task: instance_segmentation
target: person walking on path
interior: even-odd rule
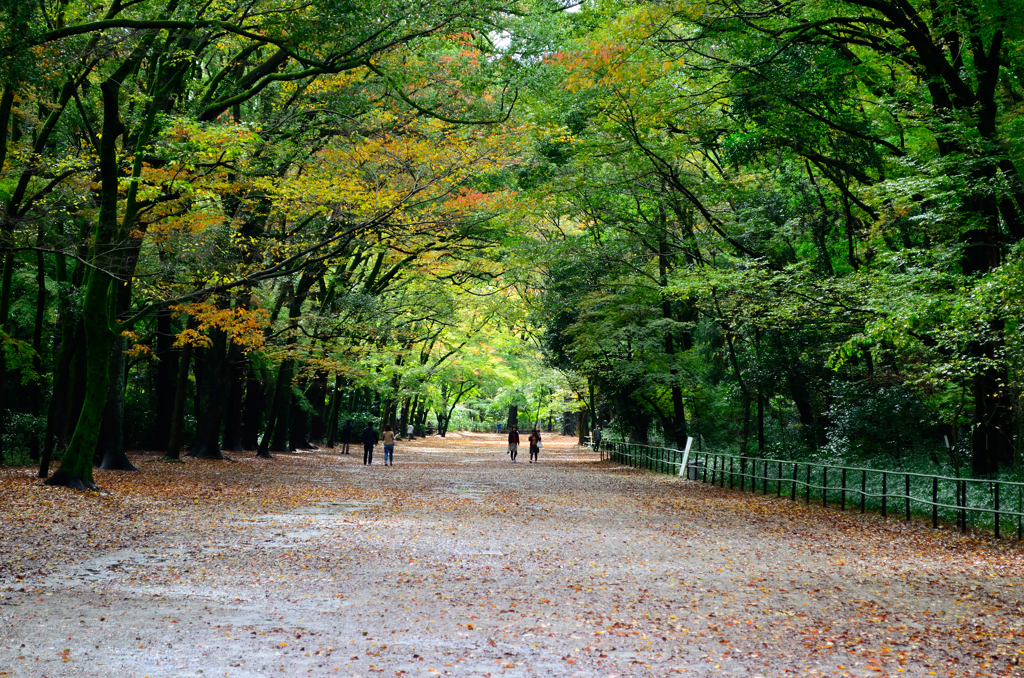
[[[511,458],[512,463],[516,463],[517,450],[520,439],[517,427],[513,425],[509,431],[508,436],[508,452]]]
[[[542,446],[541,435],[540,429],[534,428],[529,438],[529,447],[530,463],[539,462],[539,450]]]
[[[384,466],[393,466],[393,454],[395,443],[395,435],[390,425],[385,425],[381,437],[383,443],[384,453]]]
[[[378,441],[378,437],[375,429],[369,421],[363,430],[361,436],[364,448],[364,465],[372,465],[372,459],[374,447]]]
[[[601,425],[595,425],[592,436],[594,449],[600,449],[600,445],[602,432],[600,426]]]
[[[350,454],[350,444],[353,431],[353,423],[351,419],[346,419],[345,423],[341,431],[342,449],[341,454]]]
[[[415,428],[411,422],[407,427],[407,436],[408,440],[414,440]]]

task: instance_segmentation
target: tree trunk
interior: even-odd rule
[[[203,361],[196,360],[197,373],[202,372],[201,383],[203,389],[197,391],[197,427],[196,438],[189,452],[189,456],[207,459],[224,459],[220,445],[221,427],[226,409],[227,392],[229,368],[227,357],[227,335],[223,330],[211,330],[211,346],[203,351]]]
[[[6,333],[9,315],[14,259],[14,251],[8,250],[4,255],[2,275],[2,282],[0,282],[0,332]],[[2,443],[2,434],[7,432],[6,409],[6,389],[7,375],[6,352],[0,349],[0,464],[4,463],[4,451]]]
[[[259,457],[270,457],[269,452],[289,452],[287,442],[288,417],[290,406],[290,396],[292,376],[292,360],[286,359],[280,364],[275,382],[273,397],[265,433],[259,448]]]
[[[758,454],[763,457],[765,453],[765,439],[764,416],[764,411],[765,399],[763,394],[759,392],[757,396],[757,425],[758,447]]]
[[[408,420],[413,426],[415,431],[418,423],[417,419],[420,400],[419,395],[412,397],[408,419]]]
[[[649,440],[649,431],[651,422],[651,418],[647,413],[637,406],[634,406],[628,419],[630,427],[629,436],[630,442],[641,444],[646,444]]]
[[[795,371],[789,371],[787,375],[787,382],[793,402],[797,409],[805,439],[812,449],[817,449],[818,442],[816,418],[807,393],[806,380],[803,375]]]
[[[333,388],[330,400],[330,413],[328,418],[327,431],[327,440],[326,444],[328,448],[334,448],[337,442],[338,424],[340,409],[340,404],[342,400],[342,394],[341,390],[342,384],[342,379],[340,374],[336,374]]]
[[[259,371],[253,361],[249,359],[248,364],[245,388],[245,405],[241,443],[241,448],[245,450],[257,450],[259,446],[259,433],[262,423],[265,406],[265,391],[266,387],[260,378]]]
[[[103,268],[95,268],[90,273],[86,287],[83,314],[85,341],[85,396],[75,429],[58,471],[44,482],[49,485],[60,485],[78,489],[96,489],[93,477],[93,461],[109,388],[110,366],[110,356],[115,337],[110,326],[108,296],[113,280]]]
[[[686,436],[686,420],[681,387],[679,383],[679,372],[675,364],[676,343],[674,334],[674,326],[670,324],[666,329],[664,340],[665,352],[669,363],[671,384],[671,397],[673,408],[673,414],[671,422],[671,430],[666,432],[666,437],[680,447],[685,444]],[[672,302],[667,292],[671,253],[667,239],[663,237],[658,244],[659,283],[662,299],[662,316],[667,321],[673,322]],[[661,215],[661,225],[664,233],[667,223],[665,214],[663,209]]]
[[[76,345],[73,354],[70,375],[72,382],[69,389],[71,397],[68,407],[63,411],[59,429],[60,440],[66,445],[71,439],[85,399],[86,375],[85,328],[84,321],[80,319],[75,336]]]
[[[183,422],[188,383],[188,374],[194,346],[190,343],[184,346],[178,359],[178,369],[175,382],[175,395],[170,422],[169,439],[165,460],[173,461],[180,460],[180,451],[183,439]],[[190,322],[188,326],[192,327],[194,323]]]
[[[408,397],[404,399],[398,424],[399,432],[401,435],[405,436],[407,432],[407,428],[409,420],[409,416],[411,401]]]
[[[292,400],[290,416],[290,420],[291,424],[289,434],[290,448],[294,450],[301,449],[311,449],[313,448],[308,439],[308,431],[309,413],[303,408],[303,404],[300,397],[296,397],[296,393],[292,393]],[[296,388],[300,395],[305,389],[305,378]]]
[[[46,433],[43,445],[38,477],[45,479],[49,474],[49,467],[54,449],[58,441],[58,431],[62,429],[63,419],[69,416],[67,411],[70,404],[68,395],[73,359],[76,353],[80,353],[84,330],[81,321],[71,322],[70,318],[64,318],[62,322],[61,333],[62,339],[55,366],[53,391],[48,408]]]
[[[513,426],[518,427],[518,405],[509,405],[507,418],[506,425],[508,430],[511,430]]]
[[[100,469],[109,470],[138,471],[139,469],[132,464],[125,453],[124,446],[124,402],[126,371],[126,357],[124,352],[126,340],[122,337],[115,337],[109,361],[110,376],[105,409],[97,443],[97,454],[100,458],[98,465]]]
[[[240,452],[245,450],[242,440],[243,408],[243,397],[246,381],[247,365],[248,361],[241,348],[232,342],[228,350],[228,361],[229,389],[227,398],[222,445],[223,450],[234,452]]]
[[[176,392],[177,365],[180,351],[173,347],[174,335],[172,324],[172,313],[170,309],[162,308],[157,313],[156,357],[158,361],[156,371],[156,418],[151,445],[153,450],[166,450],[169,442],[171,423]]]
[[[326,438],[326,433],[329,417],[329,410],[327,404],[327,390],[328,372],[324,370],[317,370],[307,397],[313,410],[311,420],[309,440],[315,443],[323,443]]]
[[[91,244],[90,257],[93,267],[89,273],[83,301],[83,316],[85,335],[85,397],[74,432],[59,470],[45,482],[51,485],[64,485],[75,488],[94,488],[92,464],[105,408],[110,378],[110,356],[117,334],[115,330],[118,306],[119,289],[109,271],[126,272],[127,256],[137,251],[142,242],[135,243],[129,235],[133,222],[137,184],[130,184],[127,194],[124,221],[119,223],[118,195],[121,173],[118,161],[118,139],[126,130],[119,117],[119,97],[121,85],[146,54],[147,48],[141,45],[99,85],[102,97],[102,131],[98,157],[100,181],[98,214],[95,235]],[[151,103],[143,128],[140,132],[133,176],[138,177],[142,167],[142,146],[148,142],[156,109]]]
[[[42,334],[46,302],[45,271],[45,256],[39,249],[36,253],[37,273],[36,277],[37,293],[32,345],[34,353],[33,362],[35,372],[37,376],[30,384],[27,393],[31,414],[37,418],[41,413],[43,392],[41,380],[43,375],[42,354]],[[34,461],[40,461],[40,435],[34,430],[30,435],[29,446],[29,456]],[[43,246],[42,229],[41,227],[37,239],[37,246]]]

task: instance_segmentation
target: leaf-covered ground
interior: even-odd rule
[[[321,452],[222,462],[160,463],[155,455],[135,456],[143,473],[98,472],[97,480],[110,494],[81,493],[39,486],[28,469],[0,470],[0,676],[371,676],[549,676],[1024,675],[1024,551],[1016,544],[967,537],[893,519],[849,515],[604,464],[566,439],[549,439],[539,464],[510,464],[497,435],[469,435],[399,444],[395,467],[362,467],[361,457]]]

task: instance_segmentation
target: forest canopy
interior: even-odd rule
[[[766,456],[824,455],[882,465],[923,461],[981,475],[1019,471],[1022,459],[1022,311],[1024,19],[1009,2],[891,0],[803,0],[796,2],[389,0],[41,0],[0,2],[0,218],[2,222],[0,452],[5,463],[35,462],[48,483],[93,488],[93,468],[132,469],[128,449],[212,458],[245,451],[263,456],[338,442],[346,421],[446,432],[450,425],[488,429],[515,418],[584,436],[596,422],[625,438],[678,446],[691,435],[707,446]]]

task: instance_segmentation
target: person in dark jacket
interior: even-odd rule
[[[542,445],[541,442],[541,433],[539,429],[535,427],[529,437],[529,447],[530,463],[539,462],[539,450]]]
[[[511,457],[512,464],[516,462],[517,450],[520,439],[518,431],[516,426],[512,426],[508,434],[508,452]]]
[[[376,430],[369,421],[362,432],[361,437],[364,447],[364,465],[372,465],[372,459],[374,447],[378,441],[378,436]]]
[[[342,449],[341,454],[350,454],[350,444],[353,432],[353,423],[351,419],[346,419],[345,423],[341,431]]]

